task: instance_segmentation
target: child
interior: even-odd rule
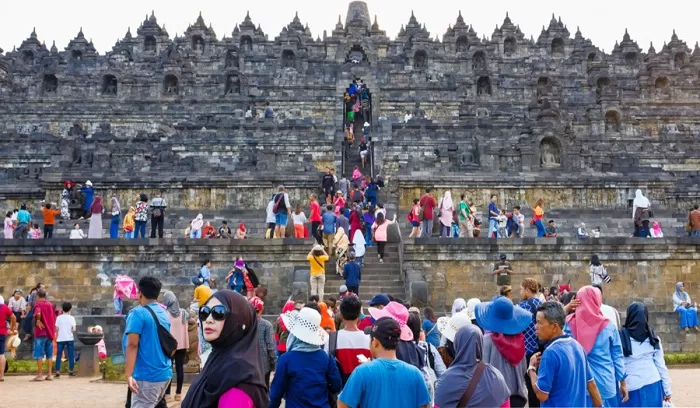
[[[594,228],[593,233],[593,237],[596,238],[600,238],[601,234],[600,226],[599,228],[598,226]]]
[[[124,239],[134,239],[135,219],[135,207],[130,207],[124,219],[123,227],[124,231]]]
[[[506,226],[508,218],[505,214],[505,212],[502,208],[499,212],[499,213],[498,217],[496,217],[498,224],[497,238],[505,238],[508,236],[506,230]]]
[[[243,271],[245,268],[245,263],[243,260],[242,256],[238,256],[234,264],[234,268],[227,274],[226,280],[230,289],[243,295],[243,286],[244,284]]]
[[[548,225],[545,230],[545,237],[557,237],[558,235],[555,224],[554,220],[549,220]]]
[[[84,233],[80,227],[79,223],[75,223],[74,226],[73,230],[71,230],[70,237],[70,239],[83,239],[86,237]]]
[[[57,339],[57,348],[54,377],[59,379],[63,353],[65,349],[68,357],[69,372],[69,376],[75,376],[74,367],[74,333],[76,330],[76,319],[71,315],[72,305],[69,301],[62,304],[63,315],[58,316],[55,323]]]
[[[33,224],[30,233],[30,239],[41,239],[41,230],[40,230],[38,225],[37,224]]]
[[[301,204],[297,203],[295,210],[292,216],[294,227],[295,238],[304,238],[304,224],[306,223],[307,219],[303,211],[302,212]]]
[[[21,341],[19,338],[19,324],[16,329],[17,330],[8,329],[8,336],[6,340],[6,350],[10,351],[12,359],[16,359],[16,351]]]
[[[107,357],[107,353],[106,346],[104,341],[104,337],[97,343],[98,351],[98,355],[101,360],[105,360]],[[103,330],[101,326],[97,325],[87,330],[91,333],[98,334],[103,334]]]
[[[123,300],[125,296],[119,284],[115,283],[113,294],[113,302],[115,311],[115,315],[120,316],[123,312]]]

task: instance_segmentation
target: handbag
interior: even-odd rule
[[[468,386],[467,389],[458,403],[457,408],[465,408],[467,405],[476,388],[477,387],[486,365],[483,361],[480,361]]]
[[[148,310],[152,316],[156,325],[157,329],[158,337],[162,351],[168,358],[172,358],[176,352],[178,347],[178,342],[172,335],[169,330],[160,324],[157,317],[152,309],[148,306],[143,306]]]

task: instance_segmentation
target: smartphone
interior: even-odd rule
[[[361,354],[356,356],[358,360],[361,364],[364,363],[368,362],[370,360],[364,355]]]

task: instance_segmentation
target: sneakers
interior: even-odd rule
[[[57,372],[52,376],[55,378],[60,378],[60,374],[61,373]]]
[[[76,377],[76,373],[74,372],[69,372],[68,376],[69,375],[71,377]]]
[[[379,263],[383,263],[383,259],[381,257],[379,260]]]

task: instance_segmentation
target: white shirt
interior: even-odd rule
[[[74,336],[73,331],[76,326],[76,321],[74,317],[70,315],[66,314],[61,314],[56,320],[55,325],[58,330],[58,336],[56,341],[59,342],[74,341]]]
[[[70,239],[81,239],[85,238],[85,236],[84,232],[80,229],[76,230],[77,229],[72,229],[70,235]]]
[[[601,307],[601,311],[606,318],[615,325],[618,330],[620,329],[619,324],[619,315],[617,311],[612,307],[608,305],[602,304]]]
[[[273,200],[268,203],[268,205],[266,211],[266,222],[269,223],[275,223],[276,219],[275,215],[273,211],[274,205],[274,200]]]
[[[305,212],[299,212],[301,213],[297,214],[293,211],[291,217],[292,215],[293,224],[298,225],[303,225],[306,221],[307,219],[304,213]]]
[[[406,123],[410,120],[412,119],[412,115],[408,114],[407,113],[404,117],[404,123]]]
[[[625,357],[624,360],[625,370],[628,375],[626,382],[629,391],[634,391],[661,380],[664,391],[664,395],[671,395],[671,381],[664,360],[664,355],[662,346],[659,342],[659,348],[657,351],[651,346],[648,337],[642,344],[630,337],[632,355]]]

